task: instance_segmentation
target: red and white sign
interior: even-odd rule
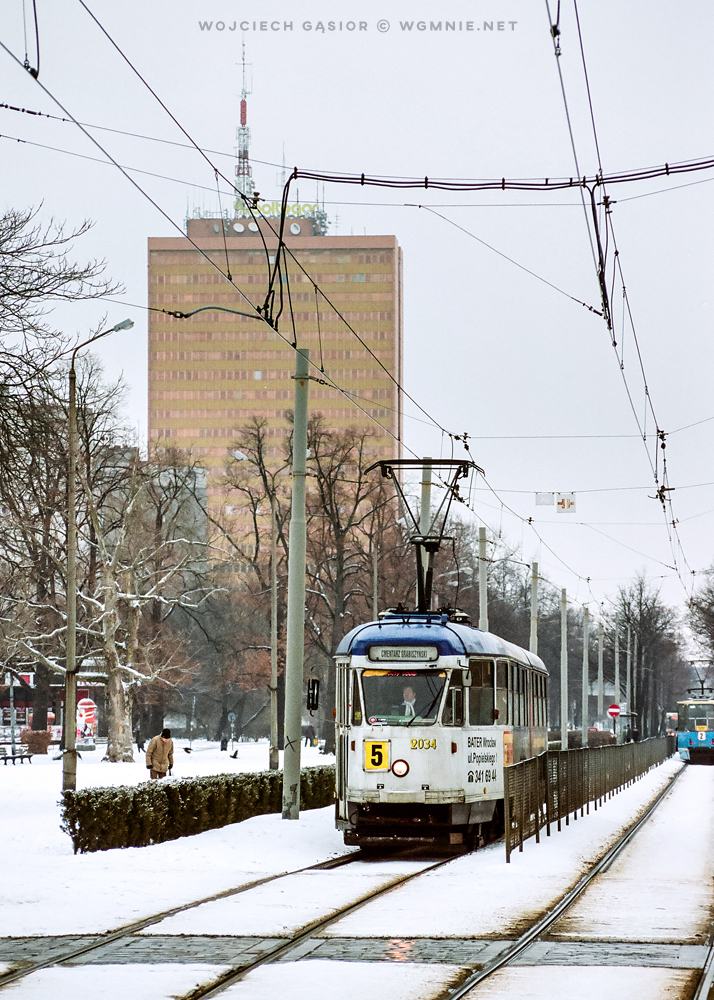
[[[612,704],[607,710],[607,714],[612,718],[617,718],[620,714],[620,706],[616,704]]]
[[[96,721],[97,707],[96,703],[92,699],[84,698],[77,702],[78,719],[82,727],[86,724],[92,725]]]

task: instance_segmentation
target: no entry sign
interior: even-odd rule
[[[616,704],[613,704],[608,708],[607,713],[611,718],[617,718],[620,714],[620,706]]]

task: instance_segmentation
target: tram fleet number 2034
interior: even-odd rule
[[[546,670],[540,658],[494,635],[450,619],[446,614],[409,613],[386,614],[381,620],[356,627],[342,641],[337,652],[337,824],[348,844],[374,845],[437,842],[468,844],[497,833],[503,817],[504,767],[546,749]]]

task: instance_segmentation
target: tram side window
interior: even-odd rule
[[[507,691],[507,715],[508,723],[512,725],[516,724],[514,711],[517,700],[514,689],[514,685],[515,677],[514,678],[515,669],[513,664],[509,663],[507,665],[508,680]]]
[[[534,722],[536,726],[541,727],[545,726],[545,678],[537,674],[533,675],[535,693],[534,696]]]
[[[360,726],[362,723],[362,714],[361,699],[358,674],[355,672],[353,676],[351,705],[352,707],[352,726]]]
[[[523,683],[524,679],[522,670],[518,665],[513,665],[514,689],[513,695],[514,709],[513,717],[515,726],[523,726],[524,722],[523,701],[524,703]]]
[[[442,719],[442,724],[450,726],[462,726],[464,722],[464,703],[462,681],[462,672],[459,670],[453,670],[446,694],[446,699]]]
[[[468,690],[469,708],[469,725],[493,725],[494,694],[493,689],[494,665],[492,661],[483,662],[471,661],[470,667],[472,682],[471,686]]]
[[[498,661],[497,666],[497,682],[495,706],[498,713],[497,722],[502,725],[509,723],[508,710],[508,666],[506,662],[502,661]]]

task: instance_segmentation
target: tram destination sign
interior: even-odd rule
[[[436,646],[372,646],[369,650],[369,659],[373,661],[405,661],[412,662],[417,661],[432,662],[438,660],[438,650]]]

